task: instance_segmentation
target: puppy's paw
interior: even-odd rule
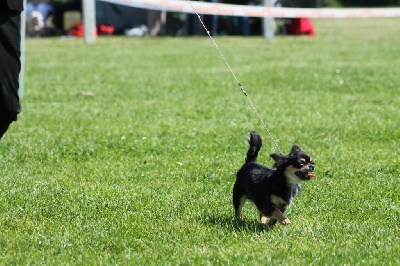
[[[282,221],[281,222],[282,225],[287,225],[291,224],[290,220],[287,218]]]
[[[268,220],[269,219],[265,216],[261,215],[260,219],[262,224],[267,224]]]

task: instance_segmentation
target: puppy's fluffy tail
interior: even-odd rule
[[[246,163],[251,162],[255,162],[257,159],[259,150],[261,149],[262,145],[262,139],[260,135],[255,131],[251,131],[249,135],[248,144],[249,142],[249,149],[247,153],[246,159]]]

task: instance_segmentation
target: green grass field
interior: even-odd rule
[[[220,37],[216,41],[283,151],[287,153],[293,144],[298,144],[315,159],[317,178],[303,185],[303,190],[287,213],[293,224],[286,227],[279,225],[269,230],[259,224],[257,210],[249,203],[244,206],[243,221],[234,220],[231,193],[236,171],[242,166],[247,149],[246,136],[249,130],[258,130],[265,139],[259,162],[273,165],[268,155],[276,150],[209,38],[100,38],[95,45],[86,45],[79,39],[27,39],[25,96],[22,101],[23,113],[0,142],[1,193],[0,198],[0,265],[83,265],[331,265],[398,265],[400,261],[400,196],[399,179],[400,157],[400,36],[399,19],[314,20],[317,37],[278,37],[272,40],[258,38]]]

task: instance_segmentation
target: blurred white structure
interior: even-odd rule
[[[96,39],[96,23],[95,4],[95,0],[83,0],[83,15],[84,35],[84,41],[87,43],[95,43]]]

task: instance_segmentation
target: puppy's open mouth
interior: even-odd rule
[[[301,179],[307,181],[311,179],[311,178],[315,178],[316,177],[315,174],[308,172],[297,171],[296,173],[295,171],[296,176],[297,176]]]

